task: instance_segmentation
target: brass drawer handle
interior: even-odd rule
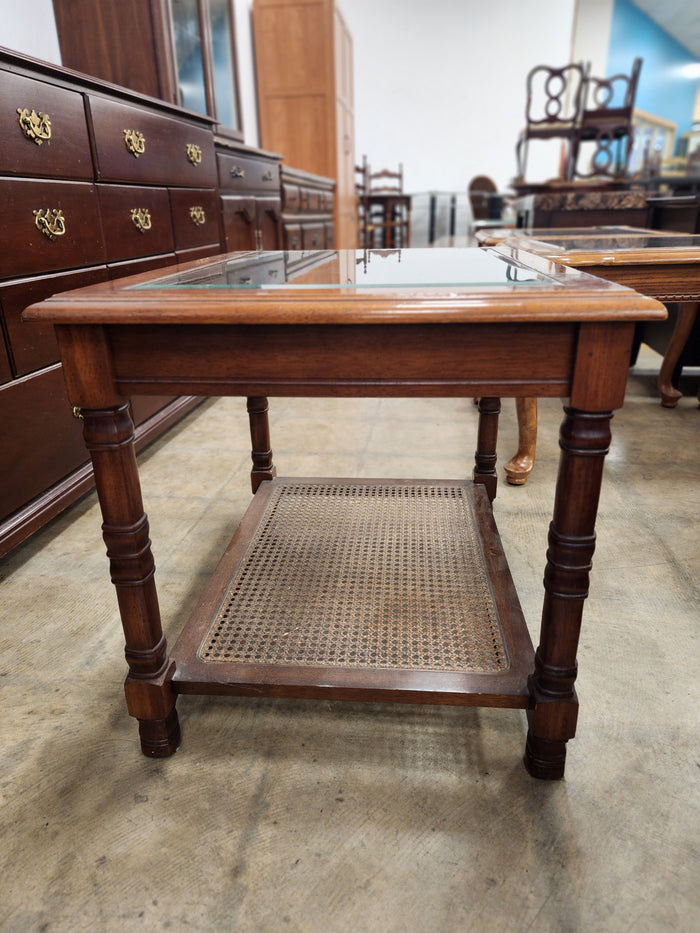
[[[268,169],[268,170],[263,173],[262,176],[262,181],[271,181],[273,180],[273,176],[272,171]]]
[[[202,152],[201,147],[195,144],[186,144],[186,152],[188,160],[195,166],[200,164],[202,160]]]
[[[142,234],[151,229],[152,225],[151,215],[148,209],[144,208],[135,208],[131,210],[131,217],[134,224]]]
[[[33,140],[37,145],[41,145],[43,141],[51,139],[51,124],[49,115],[42,112],[37,113],[33,108],[30,112],[27,108],[17,108],[18,118],[19,124],[27,138]]]
[[[65,219],[61,209],[47,209],[43,210],[34,210],[35,225],[40,232],[52,241],[66,232]]]
[[[230,171],[230,176],[233,178],[245,178],[245,171],[242,167],[238,166],[233,166]]]
[[[201,225],[205,224],[206,220],[206,216],[203,207],[199,206],[192,206],[189,208],[189,212],[191,219],[195,225]]]
[[[145,152],[145,138],[144,134],[137,130],[129,129],[123,129],[125,143],[127,150],[137,158]]]

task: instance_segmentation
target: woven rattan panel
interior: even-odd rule
[[[493,673],[508,670],[509,664],[499,617],[490,588],[468,485],[366,483],[306,483],[277,481],[271,499],[197,655],[204,661],[298,665],[419,669]]]

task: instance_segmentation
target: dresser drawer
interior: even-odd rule
[[[88,101],[96,149],[97,176],[100,181],[117,181],[165,184],[175,186],[212,187],[216,186],[216,165],[212,132],[208,129],[125,104],[91,96]]]
[[[279,194],[280,187],[279,170],[278,164],[264,160],[257,159],[247,156],[238,156],[219,152],[217,155],[219,184],[222,189],[245,191],[267,191]]]
[[[93,179],[93,168],[82,94],[5,71],[0,71],[0,173],[46,176],[62,178]]]
[[[302,187],[300,193],[300,204],[302,212],[309,213],[318,213],[321,208],[321,192],[314,188]]]
[[[283,224],[283,237],[284,249],[293,251],[302,249],[302,240],[301,225],[298,223],[287,223],[286,220]]]
[[[169,193],[172,213],[175,247],[178,250],[188,249],[219,241],[219,219],[220,203],[218,192],[207,189],[171,189]]]
[[[175,265],[177,261],[177,257],[173,252],[156,256],[150,256],[146,258],[141,258],[129,260],[122,262],[108,264],[108,272],[109,278],[113,280],[124,277],[140,274],[160,268],[164,268]]]
[[[15,278],[24,275],[105,263],[105,255],[96,190],[94,185],[83,182],[64,182],[0,178],[0,201],[3,207],[0,222],[0,278]]]
[[[15,380],[0,388],[0,422],[3,426],[3,472],[0,487],[0,518],[5,518],[48,489],[89,459],[83,440],[81,422],[73,417],[67,397],[61,365],[57,365],[35,375]]]
[[[114,261],[174,251],[174,244],[169,197],[167,188],[146,187],[140,188],[117,185],[97,185],[108,261]]]
[[[285,182],[282,186],[282,203],[284,211],[297,212],[300,208],[300,188],[296,185]]]
[[[0,284],[0,297],[6,329],[17,377],[45,367],[59,360],[59,353],[53,326],[49,324],[25,323],[21,321],[21,313],[28,305],[45,299],[54,294],[107,280],[107,269],[103,266],[78,272],[62,273]]]
[[[302,228],[302,248],[306,250],[325,249],[325,227],[323,223],[314,223],[312,224],[305,224]]]

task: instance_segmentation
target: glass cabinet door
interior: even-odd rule
[[[177,74],[180,102],[182,106],[200,113],[208,113],[203,48],[199,10],[199,0],[171,0],[171,5],[173,20]]]
[[[235,54],[235,38],[232,0],[170,0],[173,28],[178,90],[181,106],[214,117],[221,127],[236,131],[241,130],[238,96],[238,85]]]

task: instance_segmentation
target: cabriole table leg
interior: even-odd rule
[[[577,672],[576,656],[584,601],[588,595],[589,577],[595,544],[595,526],[602,476],[604,458],[609,449],[611,412],[587,413],[566,407],[560,434],[561,453],[553,516],[549,532],[549,545],[544,579],[545,593],[539,644],[535,659],[535,670],[529,681],[531,704],[528,713],[529,728],[525,756],[526,768],[537,778],[559,779],[564,776],[566,741],[575,735],[578,705],[574,684]]]
[[[180,739],[179,723],[175,707],[176,696],[172,688],[174,665],[169,659],[162,629],[154,577],[155,567],[150,546],[148,521],[144,512],[133,443],[134,426],[127,403],[116,407],[99,410],[83,410],[85,443],[91,453],[97,490],[103,517],[103,534],[110,563],[111,577],[116,589],[126,644],[125,653],[129,668],[125,689],[129,713],[138,719],[142,750],[148,757],[166,757],[177,749]]]

